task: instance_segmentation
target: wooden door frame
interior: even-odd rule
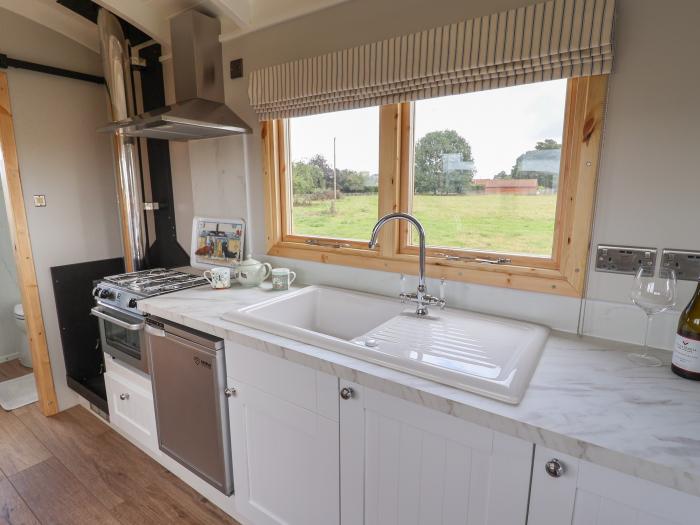
[[[18,283],[21,294],[39,401],[39,405],[43,414],[49,416],[58,413],[58,405],[52,373],[39,292],[21,181],[7,74],[0,71],[0,182],[3,191],[17,272]]]

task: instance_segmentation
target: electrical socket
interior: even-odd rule
[[[652,276],[655,270],[657,250],[654,248],[604,245],[599,245],[597,250],[595,271],[632,275],[636,274],[640,266],[644,266],[644,275]]]
[[[674,269],[677,280],[698,281],[700,278],[700,251],[664,249],[662,253],[660,276],[666,277],[669,269]]]

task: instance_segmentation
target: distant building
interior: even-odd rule
[[[443,173],[450,173],[456,171],[473,171],[475,168],[475,163],[470,160],[464,161],[461,153],[442,153]]]
[[[543,150],[535,150],[529,151],[522,155],[518,160],[518,170],[521,172],[531,172],[557,174],[559,173],[561,161],[561,149],[547,149]]]
[[[473,179],[472,184],[479,186],[483,186],[486,194],[517,194],[530,195],[537,194],[538,190],[538,179]]]

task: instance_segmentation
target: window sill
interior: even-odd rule
[[[581,291],[574,283],[570,282],[559,269],[539,268],[509,264],[494,265],[486,263],[447,260],[437,257],[426,256],[426,277],[461,282],[573,297],[581,297]],[[273,256],[348,267],[417,275],[418,265],[418,257],[410,254],[400,254],[389,257],[382,256],[379,252],[367,249],[312,246],[296,242],[281,241],[269,247],[268,255]]]

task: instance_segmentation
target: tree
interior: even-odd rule
[[[561,145],[556,140],[550,139],[546,139],[536,143],[534,150],[530,150],[520,155],[516,160],[515,164],[512,168],[509,178],[518,179],[530,179],[537,178],[539,187],[553,188],[558,180],[560,156],[561,156]]]
[[[500,179],[508,179],[512,178],[510,174],[509,174],[504,171],[501,171],[493,177],[497,180]]]
[[[307,195],[325,189],[325,183],[323,173],[319,167],[303,161],[293,163],[292,167],[293,183],[293,191],[295,195]]]
[[[561,149],[561,145],[556,140],[552,139],[546,139],[543,141],[538,141],[534,148],[537,150]]]
[[[317,154],[311,158],[308,163],[312,165],[316,166],[322,171],[325,183],[325,188],[333,188],[333,167],[329,165],[329,164],[325,157],[319,154]]]
[[[344,169],[338,171],[337,175],[338,179],[338,188],[345,193],[359,193],[365,191],[365,179],[362,173],[352,170]]]
[[[428,133],[417,142],[415,152],[415,193],[422,193],[443,194],[450,193],[463,193],[470,185],[474,175],[473,160],[469,143],[454,130],[443,130]],[[471,164],[471,168],[446,169],[445,162],[448,154],[454,154],[458,156],[457,163],[462,165]]]

